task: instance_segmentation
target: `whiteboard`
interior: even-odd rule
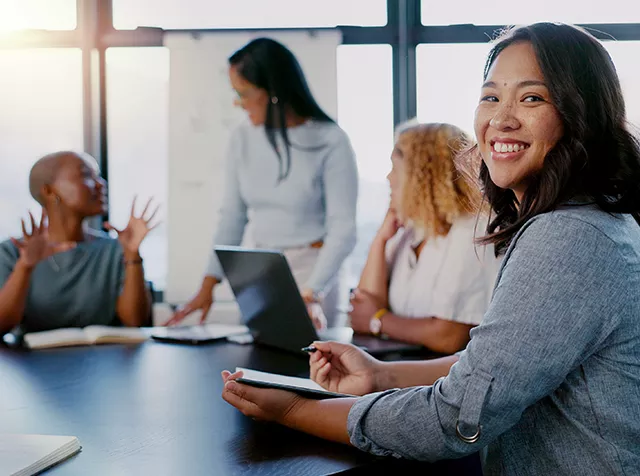
[[[224,185],[223,175],[227,143],[234,126],[246,118],[243,111],[233,106],[234,94],[228,79],[228,57],[251,40],[260,37],[270,37],[286,45],[297,57],[307,78],[311,90],[321,107],[332,117],[337,119],[337,77],[336,52],[343,39],[339,30],[269,31],[235,31],[231,30],[199,33],[166,32],[164,41],[170,52],[170,74],[168,188],[167,222],[168,230],[168,271],[165,300],[172,303],[180,303],[189,299],[199,288],[212,248],[212,239],[218,220],[218,213]],[[226,285],[216,291],[216,298],[221,301],[234,299]]]

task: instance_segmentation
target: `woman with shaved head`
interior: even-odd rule
[[[0,336],[19,325],[25,333],[65,327],[82,327],[93,324],[139,326],[145,322],[150,312],[150,298],[146,290],[139,247],[151,228],[150,223],[156,212],[149,213],[149,202],[139,217],[134,214],[135,200],[127,227],[121,230],[106,224],[119,235],[117,240],[88,229],[84,224],[88,218],[103,214],[106,210],[106,183],[100,177],[96,161],[87,155],[64,151],[47,155],[36,162],[30,173],[29,184],[31,195],[43,206],[39,223],[29,211],[29,223],[22,222],[22,237],[0,243]]]

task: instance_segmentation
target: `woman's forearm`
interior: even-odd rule
[[[382,391],[394,388],[404,388],[418,386],[426,386],[431,385],[438,379],[447,375],[450,369],[458,360],[457,354],[436,359],[417,361],[381,362],[377,376],[376,391]]]
[[[201,287],[201,291],[205,292],[205,291],[210,293],[213,294],[213,291],[215,287],[216,286],[220,283],[220,279],[214,276],[210,275],[205,275],[202,282]]]
[[[125,274],[123,290],[118,300],[117,309],[118,316],[124,325],[130,327],[138,327],[143,326],[150,313],[151,300],[144,281],[144,270],[139,257],[125,258]]]
[[[386,246],[386,241],[376,237],[371,245],[365,266],[364,266],[358,286],[358,288],[380,299],[384,305],[388,305],[388,297],[389,275],[385,252]]]
[[[382,333],[395,340],[421,345],[435,352],[446,354],[451,354],[462,349],[469,342],[469,332],[473,326],[434,317],[412,318],[399,316],[392,313],[387,313],[382,318]]]
[[[356,400],[355,398],[336,398],[332,399],[320,400],[301,399],[300,402],[280,423],[293,429],[307,433],[317,437],[336,442],[350,445],[350,440],[347,428],[347,421],[350,410]],[[317,417],[322,414],[322,418]]]
[[[0,335],[8,332],[22,321],[25,309],[32,269],[24,265],[18,260],[14,269],[5,283],[0,289]]]

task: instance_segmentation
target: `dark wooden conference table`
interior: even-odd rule
[[[110,345],[66,348],[32,351],[10,349],[0,346],[0,433],[52,434],[78,436],[83,448],[82,452],[48,471],[52,475],[86,476],[91,475],[261,475],[390,474],[400,471],[406,474],[480,474],[476,456],[460,460],[430,464],[374,457],[343,445],[331,443],[272,424],[254,421],[244,416],[221,399],[220,371],[238,366],[292,375],[308,375],[308,364],[305,358],[258,346],[246,346],[223,342],[200,346],[165,344],[151,341],[137,346]]]

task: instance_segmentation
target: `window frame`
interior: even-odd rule
[[[76,0],[77,24],[75,30],[57,31],[23,30],[0,36],[0,48],[78,48],[82,49],[83,121],[84,149],[98,160],[106,179],[108,172],[107,114],[106,109],[106,50],[111,47],[151,47],[164,46],[164,30],[160,28],[139,27],[135,30],[116,30],[113,25],[113,0]],[[508,25],[422,25],[421,0],[387,0],[387,24],[383,26],[338,26],[343,36],[343,45],[389,44],[392,48],[393,88],[393,98],[394,126],[417,115],[417,100],[416,49],[419,44],[440,43],[476,43],[487,42]],[[580,24],[598,38],[604,40],[614,38],[618,41],[640,41],[640,23],[610,23],[606,24]],[[196,34],[213,30],[190,29],[186,30],[166,30],[171,32],[180,31]],[[321,30],[324,28],[300,28],[304,30]],[[273,30],[299,30],[294,28]],[[108,220],[108,212],[102,219]],[[252,29],[233,29],[243,31]]]

